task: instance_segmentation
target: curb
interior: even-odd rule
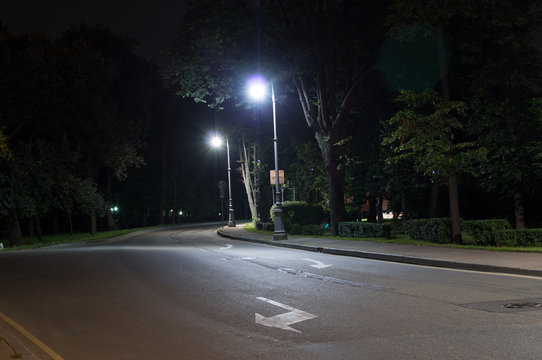
[[[385,261],[425,266],[482,272],[497,273],[542,277],[542,270],[535,270],[480,264],[467,263],[445,260],[434,259],[382,253],[371,252],[359,250],[349,250],[336,248],[320,247],[287,243],[283,243],[274,241],[262,240],[242,237],[229,234],[218,229],[217,234],[223,237],[237,240],[299,250],[325,253],[325,254],[345,256],[362,258],[374,260]]]

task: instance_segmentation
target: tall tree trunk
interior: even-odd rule
[[[253,220],[258,217],[256,203],[256,189],[251,173],[250,168],[250,164],[251,160],[250,157],[249,152],[246,146],[245,139],[242,139],[242,149],[239,145],[239,152],[241,156],[241,173],[243,180],[251,214]]]
[[[450,214],[452,226],[452,238],[454,243],[461,244],[462,242],[459,208],[459,203],[457,183],[457,176],[455,169],[451,169],[448,175]],[[439,65],[440,70],[441,86],[444,103],[447,107],[450,103],[450,92],[447,73],[447,62],[442,27],[440,24],[437,28],[439,37],[438,41]],[[450,143],[454,140],[450,139]]]
[[[369,209],[367,217],[367,222],[374,223],[378,222],[377,221],[377,197],[371,194],[368,199]]]
[[[172,180],[173,184],[173,207],[174,211],[172,219],[173,223],[179,223],[180,219],[179,210],[180,212],[178,201],[178,182],[177,180],[178,176],[179,158],[178,154],[181,154],[180,150],[175,147],[174,161],[173,168]]]
[[[9,242],[10,246],[22,245],[22,234],[19,221],[16,212],[12,211],[5,216],[5,223],[8,231],[9,237]]]
[[[43,235],[41,225],[41,221],[39,215],[34,215],[36,216],[33,216],[34,223],[35,225],[36,233],[40,242],[43,242]]]
[[[439,195],[439,185],[438,181],[433,181],[432,185],[431,186],[431,193],[429,209],[429,218],[435,218],[437,215],[438,193]]]
[[[33,219],[32,217],[28,219],[28,235],[31,242],[34,236],[34,224]]]
[[[515,217],[516,229],[524,229],[525,227],[524,211],[523,200],[523,196],[521,192],[517,190],[514,194],[514,211]]]
[[[407,199],[405,191],[402,191],[401,194],[401,205],[402,221],[405,221],[409,219],[407,208]]]
[[[384,198],[383,200],[382,194],[379,193],[377,197],[377,223],[381,224],[383,221],[383,211],[382,206],[383,208],[383,204]]]
[[[96,234],[97,230],[96,216],[96,212],[94,209],[89,216],[90,218],[90,234],[92,235]]]
[[[315,136],[320,147],[327,175],[329,192],[330,222],[332,236],[337,234],[339,222],[343,219],[345,211],[344,200],[344,184],[345,180],[344,173],[344,168],[340,166],[339,159],[340,151],[330,140],[323,137],[317,132]]]
[[[110,201],[111,188],[112,180],[112,169],[108,168],[106,172],[106,177],[105,196],[108,202],[105,210],[106,212],[106,226],[108,230],[113,230],[115,227],[115,223],[111,209],[112,205]]]
[[[168,137],[168,118],[164,116],[164,125],[162,154],[161,173],[160,193],[160,197],[159,201],[160,201],[159,207],[160,217],[159,216],[160,221],[160,225],[165,225],[165,210],[166,188],[167,155]]]
[[[454,243],[458,244],[462,244],[461,229],[459,211],[458,193],[457,178],[455,171],[451,171],[448,178],[449,193],[450,211],[451,220],[452,226],[452,239]]]
[[[515,217],[516,229],[525,229],[524,206],[523,199],[523,195],[520,189],[520,186],[522,182],[522,175],[521,171],[517,171],[515,175],[514,184],[515,182],[514,202],[514,213]]]
[[[73,236],[74,232],[73,231],[73,223],[72,218],[71,211],[72,210],[68,211],[67,212],[69,227],[69,231],[71,236]]]

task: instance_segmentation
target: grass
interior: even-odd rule
[[[392,239],[378,238],[355,238],[331,236],[328,230],[328,234],[317,236],[310,235],[310,237],[337,240],[364,241],[383,243],[407,245],[420,246],[429,246],[438,247],[457,248],[477,250],[499,251],[506,252],[531,252],[542,253],[542,247],[506,247],[486,246],[472,245],[472,240],[468,234],[462,234],[465,244],[456,244],[450,243],[446,244],[442,244],[425,241],[414,240],[404,233],[396,233],[392,235]],[[257,230],[251,221],[250,222],[245,225],[245,230],[255,233],[267,235],[273,235],[272,231]],[[308,237],[305,235],[292,235],[288,234],[289,237]]]
[[[10,247],[6,247],[9,241],[5,238],[0,238],[0,243],[4,243],[4,247],[3,251],[8,251],[34,249],[54,245],[72,243],[91,241],[97,241],[114,237],[141,230],[148,229],[180,226],[181,225],[191,225],[191,223],[184,223],[180,224],[159,225],[144,227],[126,229],[107,231],[100,231],[93,235],[86,233],[76,233],[73,235],[68,234],[46,235],[43,236],[43,241],[40,242],[36,236],[31,238],[27,236],[23,237],[23,244],[21,245]]]
[[[43,236],[43,240],[41,243],[35,235],[33,238],[23,237],[23,244],[21,245],[10,247],[6,247],[7,241],[4,239],[0,241],[4,243],[4,251],[22,250],[29,249],[34,249],[53,245],[71,243],[90,241],[96,241],[119,236],[128,233],[144,229],[145,228],[133,228],[129,229],[106,231],[100,231],[93,235],[86,233],[77,233],[73,235],[68,234],[46,235]]]

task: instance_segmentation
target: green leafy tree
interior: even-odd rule
[[[488,166],[478,168],[488,174],[499,167],[496,148],[507,149],[503,136],[495,136],[496,133],[509,134],[517,150],[520,146],[521,139],[512,135],[518,131],[521,122],[502,115],[501,110],[506,108],[520,117],[509,105],[517,104],[519,108],[527,109],[525,102],[517,101],[524,95],[529,102],[534,92],[524,91],[533,85],[538,77],[536,54],[529,39],[529,35],[538,21],[534,10],[539,1],[508,0],[488,1],[445,1],[441,0],[427,1],[417,1],[393,0],[392,15],[388,18],[391,33],[405,44],[414,39],[435,39],[424,43],[433,45],[425,47],[426,57],[416,63],[424,66],[416,66],[417,80],[412,84],[399,84],[397,88],[421,90],[414,85],[430,88],[439,86],[444,103],[450,103],[456,98],[469,106],[470,113],[464,124],[473,132],[478,131],[478,146],[488,153]],[[454,239],[459,233],[459,212],[450,207]],[[448,180],[449,189],[456,194],[457,179],[452,172]],[[521,201],[520,192],[514,190],[516,201],[516,214],[520,213],[518,205]],[[508,177],[506,181],[510,184],[523,182],[520,175],[516,180]],[[518,174],[518,166],[507,166],[511,174]],[[426,73],[436,74],[427,82]],[[507,159],[508,164],[516,162],[510,155]],[[492,173],[491,179],[500,178],[496,173]],[[499,181],[490,180],[495,186]],[[450,205],[457,202],[450,199]]]
[[[141,153],[144,143],[145,132],[153,118],[152,104],[161,87],[160,80],[155,67],[137,56],[132,51],[135,41],[115,34],[101,26],[90,27],[82,24],[65,32],[58,41],[75,54],[87,50],[95,54],[97,62],[88,64],[85,91],[95,89],[94,96],[87,98],[78,95],[74,100],[78,111],[84,110],[79,122],[81,126],[76,133],[79,141],[83,143],[83,158],[86,162],[86,167],[93,178],[102,177],[101,187],[108,204],[113,199],[112,190],[113,180],[122,181],[126,179],[128,169],[145,165]],[[115,227],[109,204],[106,208],[107,222],[109,228]],[[100,68],[101,73],[93,73]],[[97,78],[91,78],[94,74]]]
[[[347,135],[347,122],[352,106],[352,99],[364,82],[368,74],[375,69],[376,54],[381,35],[381,21],[387,2],[373,1],[364,3],[331,1],[296,1],[292,2],[266,1],[254,9],[248,2],[225,3],[214,1],[201,1],[192,4],[179,28],[178,39],[171,48],[172,60],[171,73],[181,89],[180,94],[216,107],[221,107],[224,101],[242,92],[247,74],[254,70],[267,69],[262,73],[273,74],[274,81],[281,80],[282,88],[291,88],[298,96],[307,125],[313,131],[320,148],[327,176],[331,226],[334,233],[344,214],[344,165],[340,160],[343,150],[341,142]]]
[[[402,90],[398,100],[407,106],[398,112],[390,119],[389,123],[394,129],[390,136],[384,140],[383,145],[393,145],[394,156],[387,160],[392,163],[398,162],[404,159],[413,158],[416,170],[432,178],[436,181],[444,177],[449,179],[452,175],[456,177],[459,173],[475,174],[479,160],[484,158],[485,150],[476,147],[474,142],[465,140],[465,133],[464,120],[467,114],[466,105],[462,102],[452,102],[446,103],[435,90],[427,90],[420,94]],[[458,198],[450,187],[450,207],[459,205],[451,203]],[[454,237],[454,242],[461,242],[460,234]]]
[[[484,188],[502,194],[505,200],[512,199],[516,228],[525,228],[524,193],[533,193],[541,168],[537,159],[542,149],[538,135],[541,131],[540,114],[536,99],[540,98],[542,68],[540,61],[541,51],[534,46],[533,38],[540,24],[540,14],[536,12],[539,1],[511,1],[502,0],[493,2],[471,3],[471,11],[464,14],[474,36],[464,40],[461,60],[465,68],[469,70],[457,78],[462,86],[459,90],[467,94],[473,110],[472,126],[478,133],[478,146],[486,148],[488,153],[487,160],[482,168],[481,182]]]

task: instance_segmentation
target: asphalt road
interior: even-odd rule
[[[120,241],[106,241],[33,251],[0,253],[0,311],[52,349],[65,360],[93,359],[376,359],[542,359],[542,308],[535,305],[542,302],[542,279],[432,268],[299,251],[220,238],[215,233],[216,227],[155,231]],[[521,308],[506,308],[507,303]]]

